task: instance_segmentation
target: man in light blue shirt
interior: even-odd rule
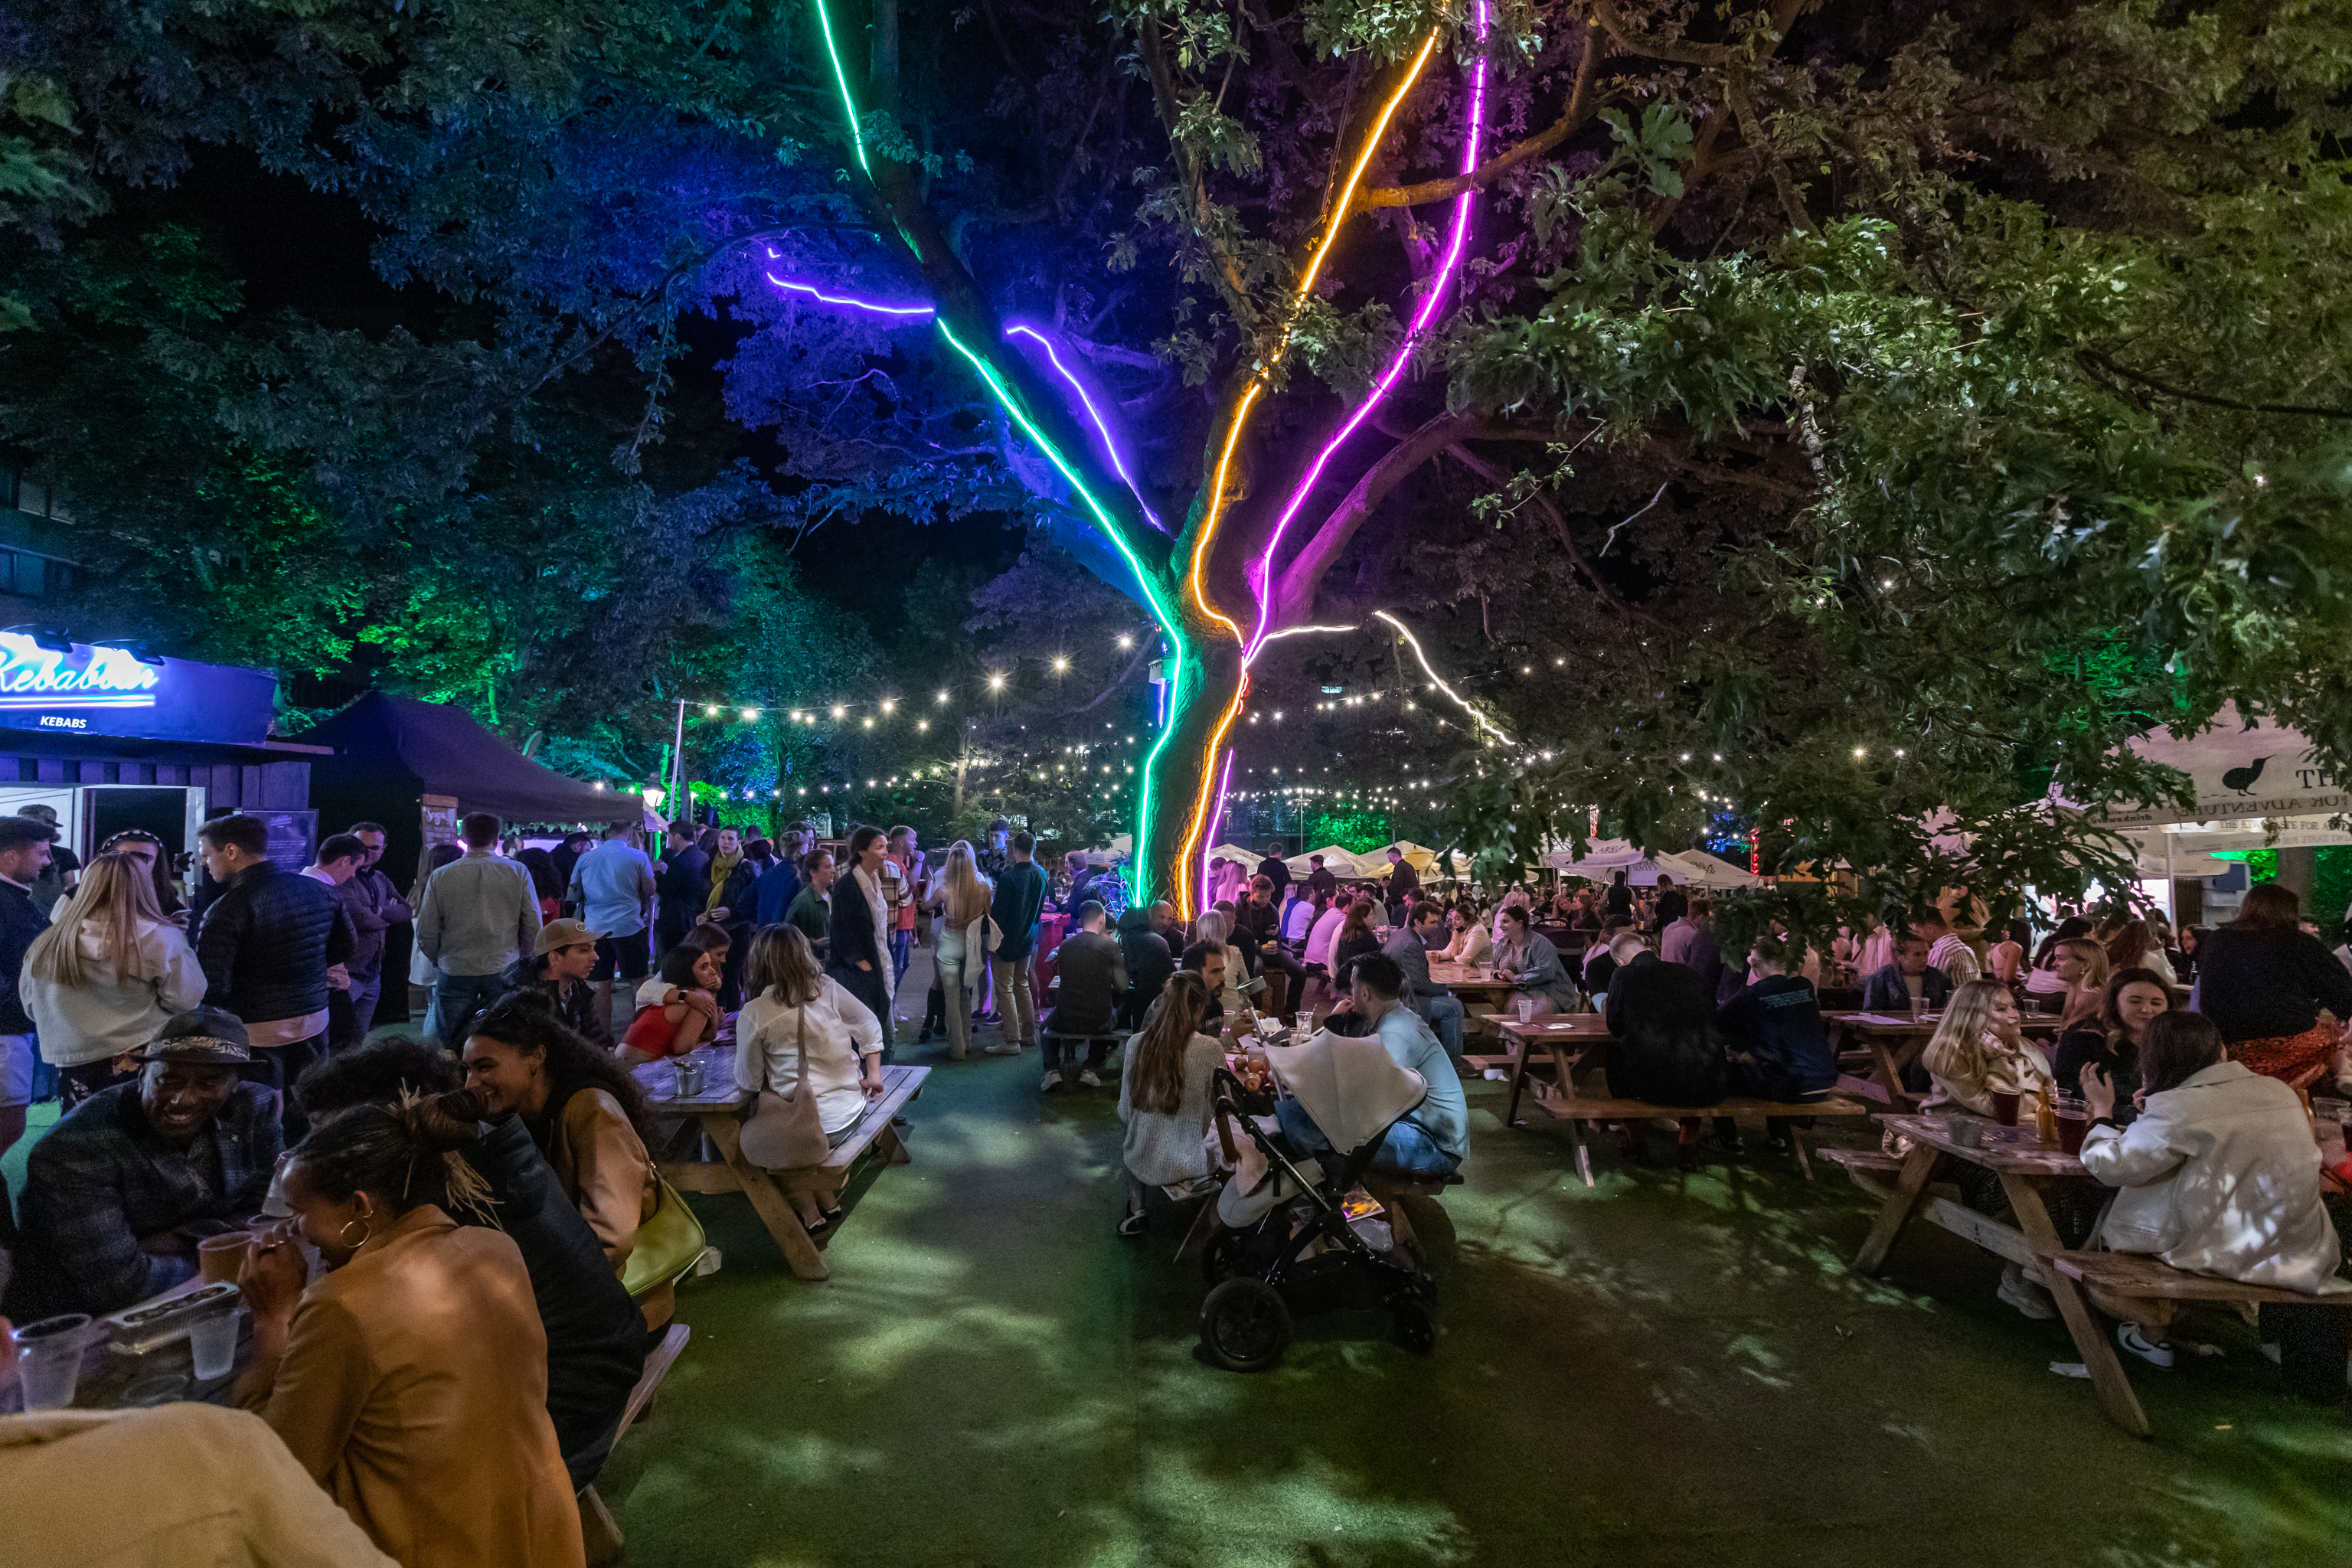
[[[603,841],[574,863],[569,895],[582,909],[583,921],[596,936],[596,964],[590,976],[602,1014],[609,1026],[611,1020],[610,998],[615,975],[625,982],[630,1000],[650,970],[647,910],[656,887],[651,860],[635,843],[635,827],[624,824],[605,827]]]
[[[417,946],[437,971],[427,1038],[461,1044],[473,1018],[505,993],[505,971],[531,951],[541,924],[535,890],[526,868],[495,854],[501,823],[495,815],[476,812],[461,820],[461,835],[467,847],[465,857],[435,871],[426,883],[415,923]]]
[[[1454,1173],[1466,1152],[1468,1132],[1466,1097],[1447,1053],[1425,1023],[1398,999],[1405,980],[1395,960],[1377,953],[1356,961],[1347,1013],[1369,1025],[1396,1064],[1420,1075],[1427,1087],[1423,1100],[1389,1129],[1369,1169],[1374,1173],[1411,1182],[1441,1182]],[[1330,1147],[1294,1099],[1285,1098],[1276,1103],[1277,1118],[1286,1137],[1308,1153]]]
[[[1409,905],[1409,926],[1396,930],[1383,945],[1382,953],[1397,962],[1404,976],[1405,989],[1399,1000],[1430,1025],[1438,1037],[1449,1059],[1458,1063],[1463,1052],[1465,1011],[1458,997],[1433,983],[1426,952],[1433,942],[1443,946],[1445,919],[1444,910],[1433,901]]]

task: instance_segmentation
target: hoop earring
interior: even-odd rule
[[[338,1233],[338,1244],[355,1250],[373,1237],[373,1225],[360,1219],[347,1221]],[[363,1226],[363,1236],[355,1242],[349,1237],[348,1231],[355,1225]]]

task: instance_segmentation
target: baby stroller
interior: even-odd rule
[[[1377,1040],[1346,1038],[1326,1033],[1297,1047],[1267,1049],[1276,1074],[1332,1147],[1311,1156],[1292,1145],[1265,1100],[1221,1067],[1216,1073],[1214,1106],[1219,1137],[1236,1173],[1216,1200],[1223,1228],[1209,1245],[1202,1258],[1211,1287],[1201,1311],[1199,1335],[1205,1355],[1219,1367],[1239,1372],[1265,1371],[1280,1362],[1297,1314],[1345,1308],[1386,1310],[1397,1343],[1419,1354],[1434,1349],[1433,1289],[1412,1248],[1398,1243],[1379,1205],[1358,1187],[1391,1126],[1420,1103],[1427,1089],[1420,1076],[1397,1066]],[[1233,1140],[1237,1125],[1248,1148]]]

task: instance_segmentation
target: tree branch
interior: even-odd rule
[[[2239,411],[2306,416],[2337,420],[2352,420],[2352,410],[2322,406],[2250,403],[2192,391],[2129,369],[2099,350],[2078,349],[2075,358],[2087,370],[2103,371],[2173,396],[2196,403]]]
[[[1123,688],[1137,673],[1159,646],[1153,638],[1140,638],[1130,660],[1104,689],[1093,699],[1080,706],[1067,710],[1063,716],[1066,718],[1078,717],[1093,710]]]
[[[1805,208],[1788,171],[1767,135],[1745,83],[1735,76],[1727,80],[1727,97],[1738,121],[1742,136],[1754,147],[1768,171],[1785,215],[1799,230],[1811,235],[1818,230]]]
[[[1698,44],[1681,39],[1658,39],[1639,33],[1614,11],[1609,0],[1590,0],[1595,24],[1625,53],[1650,58],[1708,67],[1721,67],[1730,59],[1732,51],[1726,46]]]
[[[1442,414],[1425,423],[1370,466],[1282,571],[1271,622],[1277,625],[1302,618],[1310,610],[1318,581],[1372,510],[1410,474],[1455,443],[1475,436],[1481,416],[1472,412]]]
[[[1194,226],[1213,264],[1218,280],[1237,320],[1250,320],[1246,284],[1236,258],[1217,244],[1213,235],[1210,200],[1198,159],[1179,142],[1176,131],[1182,112],[1157,21],[1146,18],[1139,30],[1147,72],[1152,85],[1154,100],[1171,146],[1194,205]]]
[[[1661,631],[1667,629],[1657,617],[1626,604],[1606,583],[1573,537],[1563,513],[1550,496],[1541,489],[1532,492],[1527,499],[1549,521],[1572,565],[1602,601],[1627,617],[1642,619]],[[1507,489],[1511,479],[1506,470],[1472,452],[1464,444],[1457,443],[1448,447],[1446,453],[1498,490]]]
[[[1586,98],[1601,50],[1597,25],[1588,24],[1585,49],[1561,117],[1549,127],[1485,163],[1469,174],[1399,187],[1380,187],[1360,193],[1355,205],[1360,209],[1415,205],[1449,199],[1469,190],[1484,187],[1519,164],[1552,149],[1591,121],[1595,106],[1587,104]]]

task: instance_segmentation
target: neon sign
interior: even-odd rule
[[[81,650],[69,654],[41,647],[22,633],[0,632],[0,710],[14,710],[71,708],[153,708],[160,672],[121,648],[89,647],[84,663],[69,663]]]

